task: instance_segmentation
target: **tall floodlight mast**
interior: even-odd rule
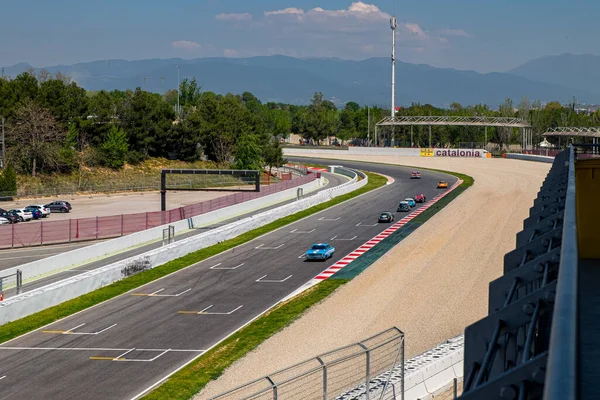
[[[392,17],[390,21],[390,25],[392,30],[392,85],[391,108],[391,117],[394,118],[395,116],[395,32],[397,25],[396,18]]]

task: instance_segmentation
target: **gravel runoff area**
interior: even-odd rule
[[[42,221],[64,220],[80,218],[87,218],[99,216],[106,216],[160,211],[160,192],[154,191],[152,192],[130,193],[124,193],[108,195],[85,195],[67,196],[56,198],[23,199],[13,202],[0,202],[0,207],[6,210],[25,207],[34,204],[46,204],[59,200],[68,201],[73,207],[72,212],[63,214],[58,212],[53,212],[49,217],[38,220],[32,220],[26,223],[38,223]],[[167,209],[172,209],[222,197],[237,192],[229,191],[186,191],[174,192],[168,191],[167,196]]]
[[[475,179],[474,185],[457,198],[360,275],[340,289],[323,302],[310,309],[304,316],[263,343],[254,351],[227,369],[219,379],[210,383],[196,398],[203,399],[335,348],[358,341],[396,325],[406,333],[406,357],[411,358],[450,338],[463,333],[466,326],[487,315],[488,289],[489,282],[502,275],[504,254],[515,248],[515,239],[551,164],[505,159],[472,159],[383,156],[351,156],[339,154],[336,159],[347,159],[440,169],[468,174]],[[307,152],[306,156],[318,157],[314,152]]]

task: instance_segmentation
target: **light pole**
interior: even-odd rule
[[[391,112],[392,124],[395,118],[395,68],[396,64],[395,55],[395,32],[397,25],[396,17],[393,16],[390,20],[390,25],[392,32],[392,85],[391,108]],[[390,145],[393,147],[395,143],[395,132],[394,125],[392,125],[392,131]]]
[[[177,96],[178,94],[177,103],[177,110],[178,118],[180,115],[180,82],[179,65],[176,66],[177,70]]]

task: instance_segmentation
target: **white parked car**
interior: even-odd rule
[[[5,224],[10,224],[10,221],[8,219],[1,217],[0,218],[0,225]]]
[[[14,209],[9,211],[9,212],[13,212],[17,214],[19,217],[21,221],[29,221],[33,219],[33,216],[31,212],[27,211],[24,210],[26,209]]]
[[[50,208],[49,208],[44,205],[30,205],[26,207],[33,208],[40,210],[42,213],[42,217],[44,218],[48,217],[51,213],[51,212]]]

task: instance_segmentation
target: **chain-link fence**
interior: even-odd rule
[[[393,369],[397,364],[404,364],[404,333],[397,328],[391,328],[358,343],[342,347],[253,381],[211,398],[209,400],[322,400],[346,398],[342,394],[356,388],[361,388],[366,400],[375,400],[370,386],[373,382],[373,378]],[[404,381],[402,377],[400,385],[394,384],[384,385],[382,393],[398,393],[397,400],[402,398]]]

